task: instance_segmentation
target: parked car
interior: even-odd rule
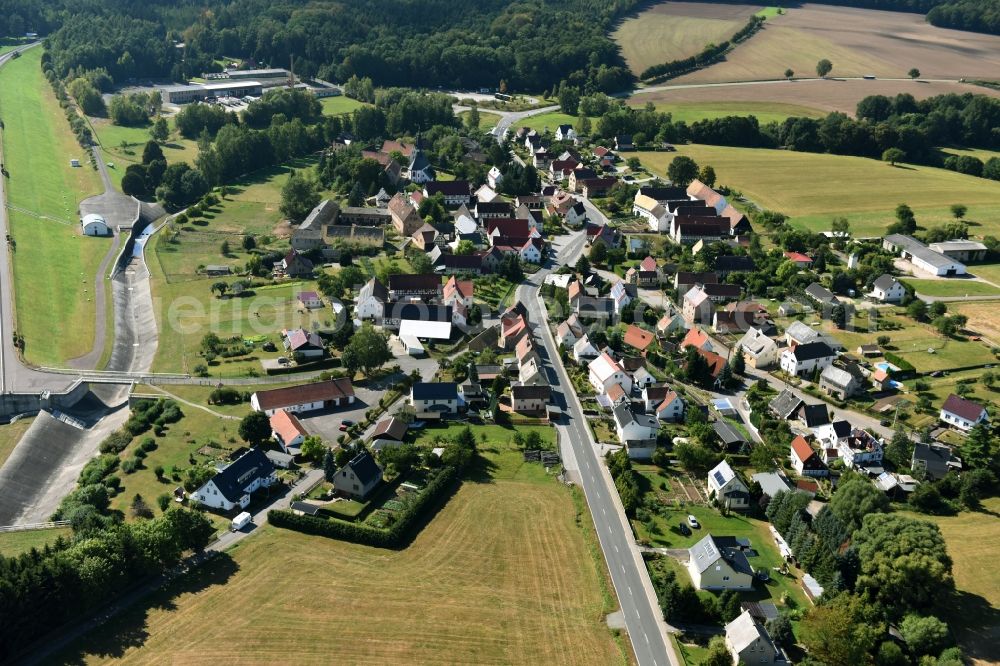
[[[692,534],[691,530],[685,522],[679,522],[679,530],[683,536],[689,536]]]
[[[687,517],[687,522],[689,526],[696,529],[700,529],[700,524],[695,516],[689,514]]]

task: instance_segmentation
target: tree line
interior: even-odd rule
[[[755,15],[729,39],[717,44],[711,43],[707,45],[696,55],[659,64],[648,67],[641,73],[639,78],[645,82],[655,79],[660,80],[711,64],[721,58],[731,47],[740,43],[758,31],[765,22],[765,17]]]

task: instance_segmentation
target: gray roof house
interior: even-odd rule
[[[365,499],[371,491],[382,480],[382,472],[372,456],[366,449],[352,459],[337,472],[333,480],[334,487],[337,491],[359,499]]]
[[[763,494],[773,498],[780,492],[786,492],[792,489],[785,477],[777,472],[762,472],[752,475],[751,480],[759,484]]]
[[[951,447],[942,444],[932,443],[916,443],[911,461],[911,467],[913,471],[923,470],[929,480],[936,480],[942,478],[951,470],[959,471],[962,467],[961,459],[954,456]]]
[[[725,644],[733,658],[733,663],[744,664],[764,665],[785,664],[784,656],[776,646],[763,625],[754,619],[749,610],[744,610],[739,616],[725,626]]]
[[[744,551],[750,547],[749,541],[730,536],[717,537],[709,534],[689,549],[688,568],[695,588],[707,590],[751,590],[753,583],[753,570]]]
[[[829,290],[818,283],[814,282],[805,289],[806,294],[821,305],[833,305],[839,302],[835,295]]]
[[[845,400],[855,394],[861,386],[860,382],[850,373],[845,370],[832,366],[828,366],[823,371],[820,377],[820,388],[829,394],[841,400]]]
[[[769,403],[769,409],[776,414],[779,418],[788,419],[804,404],[802,399],[798,398],[792,391],[785,389]]]

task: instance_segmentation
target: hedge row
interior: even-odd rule
[[[893,353],[887,351],[883,353],[885,360],[898,367],[901,373],[914,372],[916,368],[911,363],[899,356]]]
[[[378,529],[362,524],[351,523],[335,519],[325,519],[314,516],[300,515],[288,510],[269,510],[267,519],[272,525],[302,532],[308,534],[333,538],[376,547],[391,548],[401,545],[410,534],[411,530],[423,516],[424,511],[429,509],[452,488],[459,477],[460,469],[454,466],[443,467],[404,513],[397,522],[387,529]]]
[[[754,15],[731,39],[717,44],[709,44],[698,54],[685,58],[650,66],[640,74],[640,79],[645,82],[655,79],[668,78],[691,70],[709,65],[720,59],[732,46],[741,42],[756,32],[763,25],[765,18]]]

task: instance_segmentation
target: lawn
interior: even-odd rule
[[[717,102],[678,102],[674,103],[664,102],[655,103],[657,110],[671,113],[673,120],[691,123],[699,120],[720,118],[727,116],[755,116],[761,125],[771,122],[782,122],[789,117],[804,117],[819,118],[826,114],[821,110],[795,104],[775,102],[735,101],[730,102],[719,101]],[[645,96],[640,95],[630,98],[629,105],[639,107],[644,106],[646,102]]]
[[[383,550],[266,527],[231,550],[231,558],[219,558],[164,589],[138,607],[74,644],[57,661],[147,663],[212,661],[327,664],[335,652],[342,663],[490,663],[615,664],[627,661],[603,620],[610,607],[603,563],[594,557],[592,529],[570,493],[536,465],[505,464],[499,458],[517,458],[516,453],[496,457],[488,483],[466,482],[405,550]]]
[[[89,352],[93,345],[95,317],[92,289],[95,271],[112,243],[108,238],[84,238],[78,233],[78,201],[101,191],[99,176],[90,166],[85,151],[79,146],[51,89],[40,69],[41,49],[36,48],[0,69],[0,89],[18,93],[0,97],[0,114],[6,126],[3,136],[3,160],[10,173],[6,186],[10,205],[31,211],[34,215],[11,210],[9,215],[11,232],[17,245],[13,258],[15,302],[19,333],[26,337],[26,356],[33,362],[44,365],[58,365]],[[70,158],[79,159],[83,167],[69,167]],[[44,279],[39,279],[39,271],[44,271]]]
[[[919,294],[927,296],[944,297],[989,296],[1000,296],[1000,289],[990,284],[966,279],[944,279],[940,280],[926,279],[903,279],[904,283],[910,286]]]
[[[517,123],[515,127],[512,127],[512,131],[523,126],[531,128],[540,132],[549,131],[554,133],[560,124],[569,124],[575,128],[580,118],[568,114],[553,111],[532,116],[523,119]],[[591,119],[596,122],[595,118]]]
[[[252,296],[220,299],[211,292],[211,287],[219,279],[210,277],[171,284],[164,280],[158,266],[151,265],[153,287],[154,308],[160,333],[153,369],[159,372],[192,372],[194,366],[204,362],[199,353],[202,339],[210,330],[224,339],[236,336],[251,338],[264,335],[277,346],[278,352],[265,352],[260,349],[261,339],[250,356],[221,359],[208,368],[213,377],[245,376],[250,370],[261,372],[260,358],[276,358],[284,354],[279,336],[281,330],[302,327],[312,330],[314,324],[327,328],[333,325],[335,318],[331,309],[300,310],[296,295],[301,290],[316,290],[314,281],[294,281],[256,287]]]
[[[540,436],[545,449],[555,449],[555,428],[546,425],[538,426],[529,426],[519,425],[515,427],[507,427],[499,425],[469,425],[472,431],[481,447],[491,447],[503,449],[510,446],[515,432],[519,433],[523,436],[527,436],[529,432],[536,431]],[[419,447],[440,446],[444,443],[453,439],[467,426],[463,423],[449,422],[442,424],[428,422],[427,426],[422,429],[415,431],[411,429],[406,437]]]
[[[949,203],[959,201],[969,206],[968,219],[979,223],[974,228],[975,235],[1000,234],[1000,183],[925,166],[892,167],[880,161],[857,157],[775,150],[699,145],[678,146],[678,153],[637,153],[647,167],[662,175],[677,154],[689,155],[701,165],[713,165],[720,183],[736,189],[761,207],[784,212],[797,225],[814,231],[829,230],[832,218],[842,216],[848,218],[854,235],[884,236],[886,226],[894,221],[895,205],[906,202],[914,209],[919,225],[929,227],[952,221]]]
[[[975,332],[986,338],[993,344],[1000,344],[1000,320],[997,316],[997,310],[1000,305],[997,301],[979,301],[975,302],[960,302],[948,304],[949,312],[966,315],[968,318],[967,329]]]
[[[119,187],[122,178],[128,165],[134,163],[141,163],[144,146],[150,139],[149,131],[152,124],[142,127],[125,127],[112,124],[109,119],[91,118],[90,123],[104,153],[105,159],[116,165],[108,171]],[[167,119],[171,134],[167,142],[160,145],[168,164],[185,161],[193,166],[198,154],[197,142],[181,137],[175,128],[174,117]]]
[[[327,97],[320,100],[324,115],[341,115],[351,113],[356,109],[368,105],[352,98],[340,94],[339,96]]]
[[[939,526],[945,539],[949,556],[953,559],[953,573],[958,594],[956,599],[948,605],[950,612],[948,616],[944,616],[958,636],[959,642],[965,654],[979,660],[975,663],[996,663],[1000,658],[1000,594],[1000,568],[983,564],[991,561],[1000,547],[1000,521],[996,517],[1000,507],[1000,498],[993,497],[984,501],[984,512],[964,511],[955,516],[912,515],[912,517],[933,522]]]
[[[684,2],[671,2],[651,5],[648,9],[623,20],[610,37],[621,47],[622,55],[632,71],[638,75],[649,66],[692,56],[702,51],[708,43],[718,43],[727,40],[747,22],[756,9],[748,5],[736,5],[714,4],[706,6]]]
[[[767,522],[735,514],[725,517],[713,508],[697,505],[688,505],[684,507],[669,508],[665,506],[653,516],[654,531],[650,531],[648,524],[635,520],[631,521],[638,539],[647,539],[654,547],[689,548],[707,535],[747,537],[758,556],[749,558],[750,564],[756,569],[767,569],[773,577],[767,584],[767,596],[761,595],[755,590],[753,594],[762,598],[768,598],[779,606],[785,593],[799,606],[808,605],[807,600],[798,581],[799,571],[793,568],[788,576],[783,576],[772,569],[782,565],[782,560],[769,530]],[[688,514],[695,515],[702,528],[693,530],[691,536],[683,536],[678,529],[679,523],[684,522]]]
[[[29,551],[33,548],[41,549],[47,544],[52,543],[61,536],[67,538],[71,537],[71,528],[51,528],[53,529],[29,530],[0,533],[0,556],[7,557],[12,557]]]
[[[30,426],[34,419],[32,418],[23,418],[10,424],[0,425],[0,468],[2,466],[13,451],[20,439]]]
[[[495,127],[501,119],[500,115],[480,110],[479,113],[480,118],[478,128],[483,131],[488,131]],[[464,111],[457,114],[462,121],[464,125],[466,118],[469,112],[467,111]]]
[[[850,352],[863,344],[871,344],[879,334],[889,335],[891,341],[888,350],[900,356],[915,366],[918,372],[926,372],[994,363],[995,359],[987,346],[980,342],[942,336],[931,325],[917,322],[903,315],[893,315],[883,309],[881,322],[900,324],[902,328],[888,330],[884,328],[868,331],[869,323],[865,320],[860,320],[857,331],[840,330],[829,320],[822,321],[820,329],[840,341]],[[779,320],[786,329],[791,320]],[[814,316],[803,320],[808,323],[817,320]]]
[[[985,265],[975,265],[967,266],[968,271],[977,277],[987,280],[996,284],[1000,284],[1000,264],[987,264]]]

